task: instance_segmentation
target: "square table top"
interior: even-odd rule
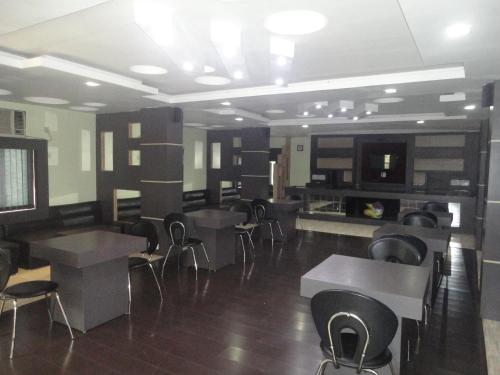
[[[30,252],[32,256],[47,260],[51,262],[62,264],[77,268],[81,268],[127,256],[135,252],[141,251],[146,248],[146,238],[106,231],[91,231],[87,232],[58,237],[46,240],[34,241],[30,243]]]
[[[332,289],[341,289],[354,291],[375,298],[389,307],[397,316],[419,320],[422,316],[422,310],[428,288],[430,275],[430,269],[426,267],[411,266],[368,259],[351,257],[339,255],[332,255],[324,261],[301,277],[300,296],[311,298],[319,292]]]
[[[192,219],[195,225],[199,227],[204,227],[214,229],[221,229],[225,228],[232,227],[243,222],[247,219],[246,214],[242,212],[233,212],[225,210],[211,209],[201,209],[203,210],[193,211],[185,214],[188,218]]]
[[[272,209],[276,210],[291,211],[295,211],[303,207],[304,206],[304,202],[300,200],[282,199],[275,199],[271,198],[267,200],[271,205]]]

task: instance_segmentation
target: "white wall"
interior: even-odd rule
[[[201,190],[206,188],[207,162],[206,158],[207,154],[207,130],[184,127],[183,132],[184,160],[183,163],[184,178],[183,191]],[[202,142],[203,146],[202,158],[202,169],[195,169],[195,141]]]
[[[96,200],[96,185],[95,136],[96,128],[95,114],[91,114],[27,104],[0,101],[0,108],[12,109],[26,112],[26,136],[48,139],[49,152],[49,205],[57,205],[75,203]]]

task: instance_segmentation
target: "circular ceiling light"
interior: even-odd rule
[[[275,13],[268,16],[265,22],[265,27],[271,32],[275,34],[288,35],[303,35],[312,33],[323,29],[327,23],[327,18],[321,13],[309,10],[292,10],[288,11],[284,11]]]
[[[468,105],[467,105],[463,108],[466,110],[471,111],[476,109],[476,105],[472,104]]]
[[[393,88],[387,88],[386,90],[385,88],[385,93],[388,94],[393,94],[397,92],[397,89]]]
[[[205,126],[205,124],[199,123],[184,123],[185,126],[194,127],[201,127]]]
[[[360,118],[358,116],[354,116],[353,119],[353,121],[356,121]]]
[[[184,71],[188,72],[192,72],[194,69],[194,64],[191,62],[187,61],[183,63],[182,68]]]
[[[25,97],[24,99],[27,101],[40,104],[60,105],[69,103],[69,101],[64,99],[49,97]]]
[[[194,79],[194,81],[199,84],[217,86],[222,85],[226,85],[232,82],[229,78],[220,76],[200,76]]]
[[[96,111],[99,109],[94,107],[80,106],[70,106],[69,109],[77,111],[91,112]]]
[[[231,106],[231,102],[229,101],[226,101],[219,103],[224,106]]]
[[[12,93],[11,91],[3,89],[0,89],[0,95],[11,95]]]
[[[418,119],[417,124],[423,124],[426,122],[423,120],[419,120]]]
[[[471,26],[470,24],[460,23],[450,25],[446,30],[446,33],[449,39],[456,39],[464,36],[469,34],[471,30]]]
[[[215,72],[216,69],[214,67],[207,65],[205,65],[203,69],[204,71],[204,73],[211,73]]]
[[[402,98],[395,97],[392,97],[388,98],[379,98],[374,100],[375,103],[382,104],[386,104],[403,102],[405,100]]]
[[[104,103],[94,102],[84,102],[83,104],[84,106],[93,107],[104,107],[108,105]]]
[[[328,118],[333,118],[333,114],[328,114]]]
[[[85,82],[86,85],[90,87],[97,87],[101,85],[100,83],[92,81],[89,81]]]
[[[158,66],[150,65],[134,65],[129,68],[131,71],[136,73],[150,75],[162,75],[167,73],[167,69]]]
[[[235,120],[236,121],[240,122],[244,120],[243,119],[242,117],[236,117]]]
[[[282,114],[286,112],[286,111],[279,109],[271,109],[264,111],[269,114]]]
[[[308,124],[304,124],[303,123],[302,128],[307,128],[310,126]]]
[[[284,79],[280,78],[276,78],[274,82],[275,82],[275,85],[279,86],[283,86],[285,82],[284,83]]]
[[[235,71],[233,74],[234,79],[238,80],[243,79],[243,75],[244,76],[242,71]]]
[[[278,56],[280,57],[277,57],[276,61],[276,65],[282,67],[286,65],[288,61],[287,62],[287,58],[283,56]]]

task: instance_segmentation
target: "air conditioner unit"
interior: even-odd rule
[[[26,113],[23,111],[19,111],[4,109],[0,109],[0,134],[17,135],[25,135],[25,127]]]

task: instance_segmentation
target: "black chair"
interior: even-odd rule
[[[268,225],[270,229],[272,243],[274,241],[273,224],[277,225],[282,239],[284,239],[283,233],[278,218],[268,216],[269,208],[269,202],[264,199],[254,199],[251,203],[256,220],[258,225]]]
[[[400,223],[404,225],[417,226],[429,228],[437,228],[438,224],[437,217],[430,212],[424,211],[419,211],[417,212],[412,212],[407,214],[401,219]]]
[[[316,328],[321,339],[320,346],[325,357],[315,375],[323,375],[327,365],[331,362],[336,370],[342,366],[356,369],[357,373],[366,372],[378,375],[375,370],[389,365],[392,373],[394,374],[392,366],[392,354],[388,347],[395,335],[398,327],[398,319],[394,312],[380,302],[370,297],[355,292],[343,290],[328,290],[316,294],[311,301],[311,309]]]
[[[158,248],[159,243],[157,231],[155,225],[149,221],[141,220],[132,225],[127,233],[129,234],[142,237],[146,237],[147,241],[146,250],[141,252],[145,255],[143,256],[131,256],[128,258],[129,266],[128,282],[129,300],[128,313],[131,314],[131,291],[130,272],[134,270],[140,269],[148,266],[152,273],[158,289],[161,303],[163,302],[162,290],[156,274],[153,267],[152,260],[153,262],[152,256]]]
[[[426,202],[423,206],[423,211],[432,211],[449,213],[448,204],[444,203],[434,202]]]
[[[372,242],[368,247],[369,257],[372,259],[417,266],[421,264],[424,259],[427,252],[427,247],[425,243],[417,237],[404,235],[386,235]]]
[[[252,212],[250,207],[245,203],[241,202],[237,202],[230,205],[229,211],[234,212],[241,212],[246,214],[246,219],[241,223],[235,226],[235,233],[240,239],[242,247],[243,255],[243,262],[246,263],[246,251],[244,243],[244,236],[248,237],[249,242],[254,252],[255,249],[252,238],[253,231],[258,225],[254,223],[251,223],[252,217]],[[253,252],[253,258],[255,255]]]
[[[207,261],[209,270],[211,269],[210,262],[205,246],[202,240],[195,238],[186,237],[187,231],[186,229],[188,221],[186,215],[179,213],[172,213],[164,217],[164,226],[171,242],[164,261],[162,269],[162,277],[163,277],[166,264],[170,252],[173,248],[177,248],[180,250],[178,254],[178,271],[180,268],[180,257],[184,251],[191,250],[192,252],[196,274],[196,281],[197,279],[197,272],[198,268],[194,248],[197,246],[201,246]]]
[[[17,310],[17,299],[23,299],[44,296],[47,302],[48,311],[51,322],[53,322],[53,315],[48,297],[54,295],[70,334],[71,340],[74,340],[74,337],[58,293],[58,284],[54,282],[42,280],[25,282],[6,287],[10,277],[10,261],[8,253],[0,248],[0,299],[1,303],[0,312],[0,317],[3,311],[4,305],[7,300],[12,301],[13,307],[13,326],[12,331],[10,353],[9,358],[12,359],[15,345]]]

